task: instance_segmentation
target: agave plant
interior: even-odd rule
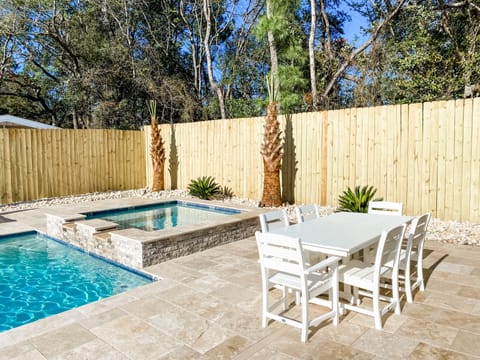
[[[354,190],[349,187],[340,195],[338,200],[339,206],[338,210],[342,211],[355,212],[366,213],[368,210],[368,205],[370,201],[372,201],[375,194],[377,190],[372,186],[363,186],[365,187],[356,186]],[[377,198],[376,201],[382,200],[381,198]]]
[[[214,198],[221,193],[221,188],[216,182],[214,178],[210,176],[203,176],[191,181],[189,185],[188,184],[188,189],[189,193],[193,196],[199,197],[200,199],[209,200]]]

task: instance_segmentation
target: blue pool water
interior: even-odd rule
[[[137,228],[149,231],[164,229],[189,224],[195,224],[207,221],[212,221],[234,214],[241,213],[237,210],[215,207],[211,207],[188,203],[178,202],[175,201],[166,203],[122,209],[113,210],[98,212],[87,214],[87,219],[99,218],[117,223],[121,229],[130,228]]]
[[[89,255],[44,236],[34,233],[28,234],[0,237],[0,332],[104,298],[150,283],[151,279]]]

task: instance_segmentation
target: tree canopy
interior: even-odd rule
[[[150,122],[146,102],[156,100],[158,121],[172,123],[186,121],[265,115],[267,100],[266,76],[271,69],[268,38],[261,35],[269,31],[275,35],[278,58],[279,98],[281,112],[309,111],[344,107],[416,102],[463,97],[465,87],[480,83],[480,0],[348,0],[269,0],[276,16],[267,19],[265,2],[257,0],[73,0],[0,0],[0,111],[68,128],[103,128],[136,129]],[[351,19],[363,19],[363,29],[356,40],[344,32]]]

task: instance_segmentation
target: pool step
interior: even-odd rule
[[[104,243],[111,244],[111,237],[110,230],[108,231],[103,231],[94,233],[93,236],[98,242]]]
[[[62,229],[64,233],[70,234],[74,234],[76,230],[77,227],[75,223],[71,222],[67,222],[67,223],[62,224]]]

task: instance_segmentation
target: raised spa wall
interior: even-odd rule
[[[89,253],[95,254],[122,264],[139,269],[179,257],[187,255],[220,245],[232,242],[252,236],[260,227],[258,215],[264,211],[257,209],[250,209],[237,214],[233,214],[220,220],[191,225],[187,225],[156,231],[146,231],[134,228],[118,230],[117,224],[100,219],[85,220],[86,216],[82,214],[47,214],[47,235],[78,247]]]

